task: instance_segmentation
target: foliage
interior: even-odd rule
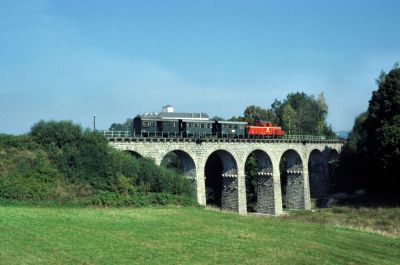
[[[131,131],[133,126],[133,119],[128,119],[124,122],[126,123],[114,123],[110,126],[109,130],[122,131]]]
[[[22,135],[16,136],[14,135],[0,134],[0,150],[2,149],[9,148],[24,149],[28,149],[30,150],[38,148],[38,145],[33,140],[31,136],[27,135]]]
[[[47,148],[51,148],[53,147],[60,148],[68,144],[76,143],[82,134],[82,130],[79,125],[75,125],[70,121],[49,121],[47,122],[42,120],[32,126],[30,134],[36,142]]]
[[[295,93],[290,93],[283,101],[275,100],[269,109],[265,109],[261,107],[252,105],[247,107],[244,111],[243,116],[233,117],[228,120],[235,121],[244,121],[252,124],[256,121],[260,120],[272,122],[274,125],[281,126],[287,134],[319,135],[323,135],[329,137],[334,137],[335,135],[331,128],[327,125],[326,120],[328,112],[328,107],[324,96],[322,92],[316,99],[313,95],[310,96],[304,93],[297,92]]]
[[[367,132],[365,139],[367,147],[368,160],[371,167],[371,171],[375,174],[380,174],[384,180],[384,186],[388,186],[392,187],[397,183],[395,173],[400,162],[400,69],[395,67],[386,75],[382,73],[378,82],[379,87],[377,91],[374,91],[368,107],[368,116],[365,123],[365,128]],[[384,187],[380,185],[382,181],[373,181],[376,179],[371,179],[371,183],[377,188],[383,189]]]
[[[72,202],[85,204],[89,202],[97,205],[97,199],[102,198],[100,205],[104,205],[108,202],[112,205],[144,205],[148,203],[188,203],[187,199],[176,199],[181,196],[191,198],[193,197],[192,183],[179,172],[155,165],[154,161],[146,159],[136,159],[128,153],[121,152],[111,148],[105,138],[98,133],[86,130],[68,121],[41,121],[32,127],[30,134],[25,136],[16,136],[0,135],[0,198],[23,200],[52,200],[62,203]],[[161,193],[165,195],[145,195],[151,193]],[[137,203],[137,198],[143,202]]]
[[[4,152],[0,157],[2,161],[0,165],[0,197],[11,199],[36,200],[46,200],[55,199],[57,196],[57,186],[63,181],[57,169],[52,166],[45,152],[41,151],[34,152],[27,150]]]
[[[254,154],[250,154],[250,155],[246,161],[245,166],[246,195],[247,199],[247,208],[248,212],[254,212],[256,211],[255,207],[257,203],[257,198],[258,176],[258,162],[256,157]]]
[[[288,94],[285,100],[282,102],[276,100],[272,105],[272,109],[276,115],[280,125],[282,126],[284,130],[290,134],[322,135],[329,136],[334,136],[334,134],[330,128],[326,125],[326,119],[328,112],[328,107],[324,96],[322,92],[316,99],[314,96],[310,96],[304,93],[297,92]]]
[[[225,119],[221,117],[217,116],[212,116],[214,117],[210,118],[210,120],[219,121],[224,121]]]
[[[395,67],[387,74],[381,73],[377,82],[379,87],[377,91],[374,91],[371,99],[369,103],[368,111],[360,115],[356,120],[347,142],[343,149],[339,165],[339,183],[342,188],[352,191],[358,189],[366,189],[371,193],[389,194],[388,193],[398,194],[397,189],[396,167],[400,164],[400,69]]]
[[[252,105],[247,107],[244,111],[244,115],[242,118],[241,116],[237,117],[233,117],[228,120],[233,121],[242,121],[250,123],[248,124],[253,124],[257,121],[270,121],[276,124],[277,120],[277,119],[274,112],[270,109],[264,109],[258,106]]]

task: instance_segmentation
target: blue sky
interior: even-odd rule
[[[163,105],[172,104],[178,112],[203,112],[228,118],[234,115],[241,115],[245,107],[252,104],[269,108],[275,98],[282,100],[288,93],[299,91],[316,95],[323,92],[329,105],[329,121],[335,130],[347,130],[352,127],[355,116],[366,110],[372,91],[377,89],[375,81],[381,70],[389,71],[396,61],[400,61],[400,0],[370,1],[198,1],[92,1],[0,0],[0,133],[27,133],[32,125],[42,119],[71,120],[85,127],[91,127],[93,114],[97,114],[97,128],[106,129],[113,122],[120,122],[143,112],[160,110]]]

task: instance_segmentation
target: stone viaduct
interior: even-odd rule
[[[112,147],[122,151],[128,151],[138,156],[151,158],[155,160],[156,164],[160,164],[167,155],[173,153],[179,159],[181,168],[187,177],[192,179],[196,190],[198,203],[202,205],[208,204],[206,194],[209,183],[215,175],[211,177],[206,165],[218,159],[220,167],[217,173],[220,179],[220,191],[217,199],[222,209],[239,212],[241,214],[247,213],[245,170],[246,160],[251,156],[255,157],[258,165],[257,194],[256,212],[274,215],[281,214],[284,206],[288,209],[311,209],[311,197],[323,197],[327,192],[329,175],[332,170],[333,161],[337,160],[344,142],[323,140],[317,141],[275,139],[266,140],[246,139],[211,139],[207,140],[172,138],[114,138],[109,140]],[[286,176],[281,184],[281,172]]]

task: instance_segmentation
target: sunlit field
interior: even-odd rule
[[[226,213],[193,207],[150,207],[134,209],[130,208],[100,208],[39,207],[7,204],[0,207],[0,264],[222,264],[400,264],[400,239],[391,237],[329,225],[314,224],[290,219],[272,217],[242,216],[232,213]]]

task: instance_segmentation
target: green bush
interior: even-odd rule
[[[129,206],[138,207],[152,205],[176,205],[193,206],[197,204],[196,200],[193,196],[181,195],[175,195],[167,193],[146,193],[148,194],[137,193],[130,195],[122,195],[117,193],[111,192],[101,192],[88,199],[82,201],[82,204],[95,206],[106,207],[122,207]]]
[[[46,153],[42,151],[38,151],[34,152],[30,151],[22,151],[9,156],[7,169],[3,169],[0,173],[0,197],[14,199],[43,200],[52,199],[56,199],[56,187],[60,181],[61,177],[57,169],[51,165]]]
[[[6,149],[14,148],[19,149],[26,149],[30,150],[37,149],[39,146],[33,139],[31,136],[25,135],[16,136],[14,135],[0,134],[0,151]]]
[[[37,201],[51,200],[61,204],[72,203],[86,205],[109,206],[140,206],[154,204],[175,204],[194,205],[195,201],[192,182],[181,174],[173,170],[157,166],[151,159],[137,159],[129,154],[112,149],[105,138],[97,132],[83,131],[81,127],[68,121],[40,121],[32,127],[30,134],[25,136],[0,135],[0,198]]]

